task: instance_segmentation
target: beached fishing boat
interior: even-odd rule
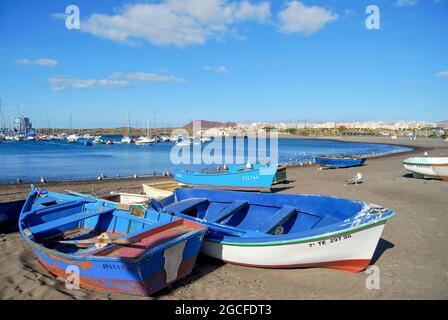
[[[346,168],[350,167],[361,166],[365,163],[366,159],[366,158],[347,157],[341,156],[317,156],[319,157],[315,157],[315,163],[322,166],[332,168]]]
[[[419,178],[434,178],[448,180],[448,157],[412,157],[414,158],[409,158],[403,161],[404,168],[413,173],[414,177]]]
[[[129,211],[119,210],[116,204],[102,200],[55,193],[33,188],[20,214],[19,228],[22,235],[31,246],[39,262],[52,274],[70,280],[75,280],[79,274],[79,286],[103,291],[134,295],[150,295],[190,273],[194,264],[202,242],[206,227],[189,220],[147,210],[138,206],[132,206]]]
[[[394,216],[394,212],[376,205],[347,199],[316,195],[299,195],[255,193],[201,189],[180,189],[174,191],[173,196],[161,201],[151,200],[151,208],[205,224],[209,228],[201,251],[210,256],[232,263],[249,266],[272,268],[314,267],[324,267],[356,272],[363,270],[369,265],[387,220]]]
[[[17,224],[20,213],[25,202],[25,200],[18,200],[14,201],[4,202],[0,203],[0,227],[3,228],[7,228],[15,226],[17,227]]]
[[[182,170],[178,168],[173,169],[172,173],[175,180],[190,186],[197,186],[213,188],[243,190],[256,190],[269,191],[272,185],[277,169],[277,165],[265,166],[253,166],[251,169],[243,165],[232,165],[225,169],[210,171],[192,171]]]
[[[142,184],[143,190],[146,196],[150,198],[153,198],[159,200],[166,198],[172,195],[173,193],[172,191],[166,190],[165,190],[151,186],[147,184]]]

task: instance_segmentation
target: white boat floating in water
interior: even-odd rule
[[[439,179],[448,180],[448,157],[412,157],[403,161],[404,168],[413,173],[414,177],[419,178],[434,178]]]

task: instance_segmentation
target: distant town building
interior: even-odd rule
[[[13,128],[15,132],[22,133],[29,133],[32,129],[32,123],[30,122],[30,118],[22,116],[21,116],[13,119]]]

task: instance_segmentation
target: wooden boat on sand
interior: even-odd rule
[[[17,227],[17,223],[19,218],[20,213],[25,202],[25,200],[15,200],[17,201],[12,201],[0,203],[0,226],[2,229],[5,228]]]
[[[118,210],[116,204],[98,199],[86,198],[50,192],[33,188],[25,203],[19,218],[19,228],[22,235],[32,248],[37,259],[48,271],[56,276],[75,281],[77,274],[79,278],[79,285],[86,288],[132,295],[150,295],[190,273],[195,263],[197,255],[201,246],[206,227],[192,221],[144,209],[138,206],[131,206],[130,211]]]
[[[404,168],[413,173],[414,177],[419,178],[432,178],[439,179],[448,180],[448,157],[412,157],[403,161]]]
[[[265,191],[269,191],[273,183],[277,170],[277,165],[265,166],[267,165],[253,166],[252,168],[248,168],[243,165],[239,166],[235,165],[233,166],[229,166],[227,170],[224,169],[212,171],[194,171],[182,170],[178,168],[173,169],[173,176],[176,181],[183,183],[189,186],[195,186],[205,188],[243,190]]]
[[[319,157],[315,157],[315,163],[321,166],[331,168],[345,168],[352,167],[361,166],[365,163],[366,159],[366,158],[347,157],[333,156],[317,156]]]
[[[394,216],[394,212],[376,205],[347,199],[316,195],[301,195],[254,193],[200,189],[178,189],[172,196],[161,201],[151,200],[151,208],[204,224],[209,228],[201,251],[210,256],[232,263],[249,266],[270,268],[325,267],[355,272],[363,270],[369,265],[386,222]]]

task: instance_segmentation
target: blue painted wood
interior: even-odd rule
[[[293,214],[297,213],[297,209],[294,207],[289,206],[285,205],[266,220],[262,220],[258,226],[257,225],[256,230],[262,232],[267,233],[269,233],[273,230],[278,226],[281,225],[291,218]]]
[[[236,200],[225,207],[215,212],[208,212],[206,215],[206,220],[210,222],[217,223],[219,223],[228,217],[241,210],[248,206],[248,202],[244,201]]]
[[[167,212],[172,211],[184,212],[197,206],[208,201],[208,199],[206,198],[191,198],[171,204],[165,207],[165,211]]]
[[[150,295],[191,272],[200,249],[206,229],[205,226],[165,213],[146,210],[142,218],[130,215],[130,212],[118,209],[116,204],[99,199],[90,199],[40,190],[33,188],[23,207],[18,223],[21,234],[31,246],[40,263],[54,275],[64,277],[71,275],[67,268],[79,268],[81,285],[94,289],[134,295]],[[132,240],[130,245],[110,243],[100,250],[90,243],[97,242],[97,235],[105,233],[113,239],[120,238],[127,238]],[[176,273],[168,275],[166,266],[181,259]],[[136,221],[141,224],[137,230],[130,232],[128,226]],[[90,239],[87,244],[88,248],[79,248],[79,242],[84,239]],[[176,257],[176,251],[169,250],[176,246],[182,249]],[[42,202],[47,202],[48,207],[41,207]],[[83,205],[73,206],[74,202],[80,204],[83,200]],[[70,241],[65,243],[60,241]]]
[[[299,241],[304,238],[321,236],[348,230],[353,227],[358,227],[372,223],[380,219],[387,219],[393,216],[394,212],[384,208],[378,213],[370,214],[370,212],[376,210],[367,203],[348,199],[317,195],[268,194],[263,193],[228,191],[207,189],[183,189],[175,190],[171,203],[160,203],[163,212],[170,212],[177,216],[201,222],[209,228],[206,236],[207,240],[220,243],[231,243],[235,245],[271,243],[275,242],[282,243]],[[219,217],[221,211],[226,205],[230,206],[237,201],[249,203],[246,207],[233,211],[229,218],[217,223],[214,217]],[[181,210],[186,207],[177,203],[188,203],[188,199],[204,198],[209,200],[195,207],[188,206],[188,210]],[[274,230],[282,225],[283,234],[273,234]]]
[[[173,176],[176,181],[190,185],[205,186],[225,188],[267,189],[271,187],[278,167],[275,164],[270,166],[256,166],[252,169],[232,167],[228,170],[223,170],[219,172],[211,172],[189,171],[182,170],[178,168],[173,169]]]
[[[17,226],[19,215],[23,206],[25,202],[25,200],[18,200],[16,201],[12,201],[8,202],[0,203],[0,226],[2,227]]]
[[[364,164],[366,160],[366,158],[350,158],[330,157],[315,157],[315,162],[316,164],[328,167],[335,168],[345,168],[349,167],[360,166]]]
[[[53,229],[75,222],[80,221],[96,216],[108,213],[112,213],[116,210],[112,208],[98,207],[94,209],[89,211],[83,211],[79,213],[45,223],[35,226],[29,228],[29,231],[34,235]],[[35,214],[40,214],[39,210],[35,210]]]

